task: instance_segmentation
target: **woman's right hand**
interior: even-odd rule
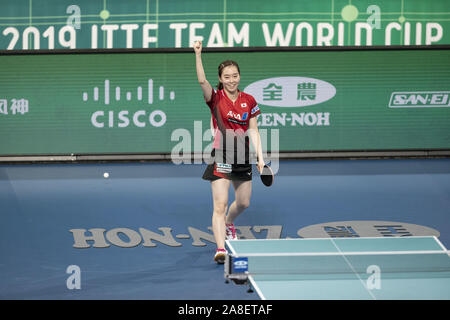
[[[200,41],[196,41],[194,44],[194,50],[196,54],[201,54],[202,48],[202,42]]]

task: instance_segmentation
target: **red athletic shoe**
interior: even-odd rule
[[[233,223],[231,224],[227,224],[226,227],[226,240],[238,240],[238,238],[236,234],[236,230]]]
[[[224,264],[227,253],[227,250],[225,249],[217,249],[215,255],[214,260],[219,264]]]

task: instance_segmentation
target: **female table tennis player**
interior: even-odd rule
[[[240,78],[240,69],[236,62],[228,60],[221,63],[218,68],[218,77],[219,83],[215,91],[205,77],[201,56],[202,43],[198,41],[193,45],[196,57],[196,72],[205,100],[211,111],[214,132],[213,151],[214,162],[207,167],[202,178],[211,182],[213,201],[212,227],[217,246],[214,260],[218,263],[224,263],[225,257],[227,253],[225,247],[225,239],[237,239],[233,221],[249,206],[252,188],[252,168],[249,159],[249,136],[257,156],[257,169],[261,173],[264,166],[260,135],[258,131],[256,116],[261,113],[254,98],[238,89]],[[231,183],[235,191],[235,201],[228,207],[228,193]]]

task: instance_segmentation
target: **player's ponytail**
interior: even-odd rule
[[[236,66],[237,69],[240,75],[240,69],[238,64],[237,63],[237,62],[231,60],[227,60],[223,62],[218,66],[218,71],[219,79],[221,76],[224,68],[228,66]],[[219,81],[218,85],[217,83],[217,88],[218,90],[222,90],[223,88],[223,84]]]

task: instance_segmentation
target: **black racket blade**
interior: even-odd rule
[[[261,180],[264,185],[268,187],[272,185],[273,183],[274,177],[272,169],[267,165],[265,165],[260,176],[261,176]]]

